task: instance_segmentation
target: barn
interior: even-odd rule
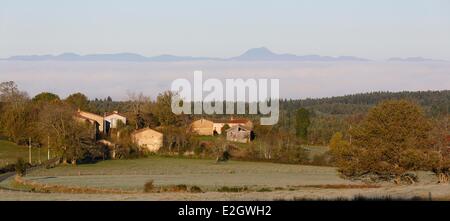
[[[214,127],[213,129],[214,122],[209,120],[204,119],[200,119],[191,123],[191,128],[193,132],[199,135],[213,135],[214,133]]]
[[[152,152],[157,152],[163,145],[163,135],[162,133],[157,131],[150,128],[143,128],[145,129],[136,130],[136,131],[132,133],[132,139],[135,144],[144,149],[146,149]]]
[[[227,136],[227,140],[230,141],[243,143],[247,143],[251,141],[253,138],[253,133],[252,128],[242,125],[235,125],[227,130],[226,132]]]

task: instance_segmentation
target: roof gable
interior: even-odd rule
[[[144,128],[136,130],[132,133],[133,135],[145,132],[150,132],[157,133],[162,135],[162,133],[156,130],[149,128]]]

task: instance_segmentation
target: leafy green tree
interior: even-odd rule
[[[393,179],[397,182],[401,182],[402,175],[408,171],[412,170],[416,170],[427,167],[427,155],[432,149],[432,143],[429,137],[429,132],[431,128],[430,122],[425,116],[420,106],[409,101],[403,100],[388,100],[381,103],[371,109],[366,117],[357,127],[353,128],[350,132],[353,138],[352,144],[342,141],[342,136],[338,134],[334,136],[330,143],[331,148],[337,159],[340,172],[345,176],[356,177],[368,174],[374,175],[379,178],[389,180]]]
[[[172,98],[174,94],[170,91],[166,91],[164,92],[159,94],[157,98],[154,110],[154,114],[162,126],[174,125],[178,125],[179,121],[180,121],[179,116],[178,116],[172,112],[171,105]]]
[[[225,137],[226,137],[226,131],[231,128],[230,127],[228,124],[225,124],[221,129],[221,135]]]
[[[78,92],[70,95],[65,99],[65,102],[69,104],[74,108],[77,108],[83,110],[88,110],[89,108],[89,101],[86,95],[83,94]]]
[[[15,166],[15,170],[17,175],[20,176],[25,176],[26,174],[27,166],[29,165],[22,159],[24,158],[18,158],[14,166]]]
[[[36,96],[31,99],[33,100],[31,101],[40,103],[42,102],[46,102],[59,101],[60,99],[58,95],[48,92],[43,92],[36,95]]]
[[[309,127],[311,123],[310,119],[310,115],[309,111],[304,108],[301,108],[297,110],[296,115],[296,136],[306,141],[308,137],[308,127]]]

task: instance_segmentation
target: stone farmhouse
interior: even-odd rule
[[[132,139],[135,144],[142,148],[152,152],[157,152],[163,145],[163,135],[161,132],[154,130],[150,128],[143,128],[132,133]]]
[[[110,135],[113,130],[118,128],[119,124],[126,124],[128,119],[117,111],[110,113],[105,113],[103,117],[99,115],[92,113],[84,111],[78,110],[75,116],[77,120],[91,123],[95,127],[96,131],[96,137],[98,138],[100,134],[106,135]],[[155,130],[148,128],[137,130],[132,133],[132,141],[142,148],[147,149],[150,151],[155,152],[161,148],[163,144],[163,134]],[[110,147],[114,149],[114,144],[106,140],[102,139],[97,141]]]
[[[75,116],[77,120],[89,122],[95,126],[96,132],[98,134],[104,134],[109,135],[111,129],[116,129],[119,121],[121,121],[121,123],[126,124],[127,120],[125,116],[119,114],[118,111],[114,111],[113,113],[109,114],[105,113],[103,117],[99,115],[92,113],[84,111],[78,110]]]
[[[198,134],[199,135],[204,135],[208,136],[217,135],[222,133],[222,128],[227,124],[230,128],[234,126],[242,125],[248,128],[254,129],[253,128],[253,124],[251,120],[245,119],[236,119],[232,117],[228,120],[211,120],[203,119],[203,118],[195,121],[191,123],[190,127],[193,132]]]
[[[253,140],[254,136],[252,129],[244,125],[236,125],[226,130],[226,139],[229,141],[244,143],[247,143]]]
[[[114,111],[113,113],[105,113],[104,120],[104,129],[106,134],[109,134],[111,128],[112,129],[116,129],[118,126],[120,121],[122,124],[126,124],[127,120],[128,119],[124,116],[119,114],[118,111]]]

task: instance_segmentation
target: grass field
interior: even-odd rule
[[[263,188],[287,188],[304,185],[347,184],[354,183],[340,178],[333,167],[325,167],[279,164],[272,163],[256,162],[230,161],[225,163],[217,163],[213,160],[172,158],[153,156],[148,158],[132,160],[116,160],[104,161],[94,164],[87,164],[75,166],[70,165],[62,166],[51,169],[43,169],[31,172],[26,178],[35,181],[44,183],[107,188],[116,188],[130,190],[141,190],[147,180],[153,180],[156,186],[175,185],[182,184],[192,186],[199,186],[204,190],[213,191],[223,187],[246,187],[252,190],[259,190]]]
[[[430,172],[418,172],[420,182],[415,185],[406,186],[383,183],[373,186],[340,178],[335,167],[327,167],[283,164],[262,162],[231,161],[223,163],[217,163],[211,159],[192,159],[156,156],[151,156],[147,158],[128,160],[111,160],[103,161],[93,164],[71,165],[62,165],[49,169],[44,168],[31,171],[22,179],[43,185],[58,186],[72,188],[91,188],[103,190],[111,190],[126,191],[126,194],[104,193],[76,193],[64,191],[58,191],[49,193],[23,192],[11,191],[0,188],[0,200],[266,200],[325,199],[350,198],[359,196],[376,197],[390,196],[395,197],[428,197],[431,193],[434,199],[441,200],[450,199],[450,188],[446,185],[436,184],[436,177]],[[158,193],[144,193],[144,184],[151,179],[156,187],[168,187],[177,185],[196,186],[200,187],[203,193],[178,192],[170,191]],[[27,148],[17,146],[9,142],[2,141],[0,153],[9,153],[1,155],[3,160],[9,159],[13,162],[18,156],[27,157]],[[32,191],[36,186],[18,186],[12,177],[0,183],[1,187]],[[311,155],[321,154],[329,148],[312,146],[307,148]]]
[[[0,167],[5,166],[3,165],[14,163],[16,162],[18,158],[22,158],[27,162],[28,162],[29,152],[28,147],[16,145],[16,144],[8,141],[2,140],[0,140]],[[39,157],[39,152],[37,148],[32,148],[32,162],[34,163],[38,163]],[[41,151],[41,160],[43,161],[47,159],[47,150],[48,149],[44,148]]]

